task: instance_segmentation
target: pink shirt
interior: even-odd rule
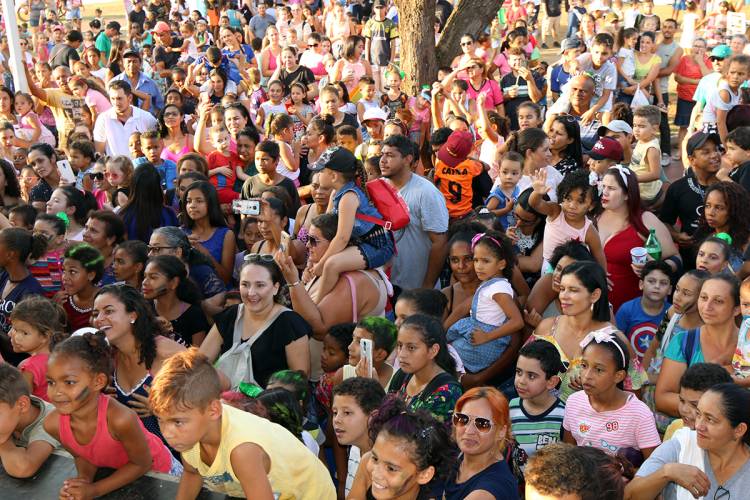
[[[49,357],[49,353],[39,353],[41,354],[36,354],[24,360],[18,365],[21,372],[29,372],[32,376],[32,383],[33,387],[32,394],[46,401],[49,401],[47,394],[47,384],[46,380],[47,362]]]
[[[647,406],[630,393],[624,406],[614,411],[598,412],[591,407],[588,396],[584,391],[578,391],[569,396],[566,402],[563,428],[573,436],[578,446],[590,446],[601,449],[607,453],[614,454],[620,449],[633,448],[641,450],[659,446],[661,443],[653,415]]]
[[[470,80],[466,79],[468,85],[467,96],[472,100],[476,100],[479,94],[484,94],[486,98],[484,106],[485,110],[494,110],[499,105],[503,103],[503,94],[497,81],[490,79],[485,80],[479,89],[474,88]]]
[[[111,105],[110,101],[101,93],[93,89],[89,88],[84,99],[86,105],[95,109],[97,114],[100,114],[110,109]]]

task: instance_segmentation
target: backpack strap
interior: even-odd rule
[[[700,335],[700,328],[696,328],[688,331],[682,338],[681,351],[686,360],[686,363],[689,367],[696,348],[699,341]]]
[[[453,376],[446,372],[442,372],[434,377],[425,387],[418,396],[422,396],[423,395],[428,396],[434,392],[438,388],[449,383],[453,382],[457,384],[456,380]]]
[[[392,226],[391,221],[387,221],[380,218],[375,217],[360,213],[357,213],[355,217],[358,219],[383,227],[386,231],[390,231]]]

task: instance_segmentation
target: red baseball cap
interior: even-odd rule
[[[609,159],[618,162],[623,161],[624,155],[622,146],[616,139],[609,137],[600,137],[599,139],[593,147],[589,156],[593,159],[598,160]]]
[[[471,151],[474,143],[473,136],[470,132],[456,130],[449,136],[447,140],[440,148],[437,154],[437,159],[451,167],[455,167],[466,159]]]
[[[170,25],[163,21],[158,21],[155,25],[153,29],[153,32],[157,33],[170,32],[172,31],[170,27]]]

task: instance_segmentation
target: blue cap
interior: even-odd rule
[[[732,56],[732,52],[730,47],[726,44],[718,45],[712,49],[710,57],[714,58],[719,58],[724,59],[728,58]]]

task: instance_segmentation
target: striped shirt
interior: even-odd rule
[[[521,447],[530,457],[543,447],[562,440],[562,428],[565,410],[565,404],[559,398],[543,413],[536,415],[529,414],[523,406],[523,401],[518,397],[511,400],[509,404],[509,410],[513,435]]]

